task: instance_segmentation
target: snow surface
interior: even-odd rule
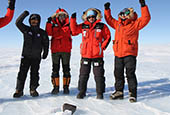
[[[28,75],[24,91],[24,97],[15,100],[12,96],[15,91],[16,81],[17,74],[19,69],[21,49],[6,49],[4,48],[0,50],[0,111],[0,115],[62,115],[62,111],[61,108],[64,103],[68,103],[73,104],[77,106],[77,110],[74,115],[133,115],[170,115],[170,64],[170,45],[169,44],[165,45],[145,45],[140,47],[139,55],[137,59],[137,70],[136,72],[138,80],[138,103],[130,103],[128,100],[128,91],[127,82],[126,82],[124,91],[125,95],[125,100],[110,100],[109,96],[114,90],[114,78],[113,74],[114,58],[111,44],[105,52],[105,65],[106,87],[106,91],[104,95],[104,100],[100,100],[96,99],[95,83],[93,75],[91,70],[91,76],[89,80],[88,85],[87,97],[81,100],[76,98],[78,91],[77,89],[80,63],[79,47],[75,47],[72,49],[71,66],[71,72],[72,76],[70,88],[70,95],[63,95],[62,90],[62,79],[60,82],[60,91],[59,95],[51,95],[50,93],[52,89],[51,78],[51,55],[48,56],[48,59],[42,60],[41,64],[40,73],[40,86],[37,91],[41,94],[39,97],[34,98],[29,95],[29,73]],[[62,76],[62,69],[59,74]]]

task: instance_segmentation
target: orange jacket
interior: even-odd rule
[[[85,58],[103,58],[103,50],[105,50],[109,43],[111,39],[110,31],[109,31],[108,27],[104,24],[100,22],[101,20],[99,19],[95,22],[92,24],[86,20],[85,19],[84,23],[77,25],[76,20],[76,18],[71,18],[70,22],[70,26],[73,33],[76,34],[82,33],[82,42],[80,46],[81,54],[82,57]]]
[[[139,30],[140,30],[145,26],[147,25],[151,18],[150,15],[149,11],[147,6],[143,6],[145,7],[141,7],[141,12],[142,16],[139,18],[137,18],[137,13],[136,15],[136,19],[131,20],[129,19],[125,20],[127,21],[122,22],[120,18],[118,20],[114,19],[111,15],[111,9],[105,10],[105,19],[108,24],[113,28],[115,29],[115,40],[113,40],[113,48],[115,56],[120,57],[124,57],[130,55],[137,56],[138,52],[138,40]]]
[[[53,18],[51,22],[51,23],[46,22],[46,30],[49,36],[52,36],[51,43],[51,51],[52,53],[61,52],[71,52],[72,46],[72,40],[71,35],[72,35],[69,25],[70,27],[69,22],[69,17],[67,12],[63,9],[58,9],[54,15],[51,17]],[[62,26],[59,21],[58,18],[59,14],[60,14],[63,13],[67,15],[67,17],[65,21],[65,24]]]
[[[0,18],[0,28],[1,28],[7,25],[12,19],[14,14],[14,10],[12,10],[8,8],[7,11],[6,15],[5,16],[5,17]]]

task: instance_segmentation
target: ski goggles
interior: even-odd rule
[[[130,14],[130,10],[127,8],[123,9],[119,14],[121,16],[128,16]]]
[[[59,17],[59,20],[63,20],[67,18],[68,17],[64,14],[60,15],[59,15],[58,19]]]

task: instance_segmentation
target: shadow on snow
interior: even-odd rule
[[[153,99],[163,97],[170,96],[170,80],[166,78],[162,79],[160,79],[149,81],[139,82],[138,85],[138,101],[146,100],[149,99]],[[68,95],[64,95],[61,90],[60,93],[57,95],[52,95],[50,92],[41,94],[41,92],[39,97],[32,97],[29,95],[24,95],[23,97],[19,98],[0,98],[0,104],[10,102],[15,102],[27,100],[31,100],[42,99],[52,97],[65,96],[74,96],[76,99],[77,92],[78,94],[78,89],[76,88],[70,88],[70,94]],[[87,95],[85,99],[89,97],[96,97],[96,89],[94,88],[87,88]],[[105,99],[109,99],[110,94],[113,92],[114,92],[114,87],[107,87],[104,96]],[[128,98],[128,87],[129,86],[125,85],[124,95],[125,99]]]

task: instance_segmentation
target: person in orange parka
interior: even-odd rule
[[[0,20],[0,28],[1,28],[5,26],[12,20],[14,13],[15,4],[15,0],[8,0],[8,3],[9,5],[7,9],[7,13],[6,13],[5,17],[1,17]]]
[[[136,59],[138,51],[138,42],[139,30],[140,30],[147,25],[151,18],[150,15],[147,5],[145,4],[145,0],[139,0],[139,1],[141,5],[141,12],[142,14],[140,18],[137,18],[137,14],[138,13],[134,12],[133,8],[127,8],[123,9],[118,15],[119,17],[118,21],[111,16],[110,3],[108,2],[104,5],[105,9],[105,19],[108,24],[113,28],[116,30],[115,33],[115,40],[113,40],[113,48],[115,56],[115,64],[114,68],[115,82],[115,89],[116,91],[112,94],[110,95],[111,99],[123,99],[123,92],[125,80],[124,75],[124,67],[126,70],[126,75],[128,83],[129,93],[129,101],[132,102],[136,102],[137,100],[137,80],[135,72],[136,70]]]
[[[54,94],[58,94],[59,92],[59,80],[60,60],[62,61],[63,75],[63,84],[64,94],[69,94],[69,86],[71,77],[70,70],[70,60],[72,45],[72,40],[71,36],[72,34],[70,29],[69,20],[69,14],[63,9],[59,8],[52,16],[48,18],[48,20],[46,24],[46,30],[49,36],[52,36],[51,43],[52,61],[52,76],[51,74],[52,79],[53,89],[51,93]]]
[[[79,92],[77,96],[78,99],[82,99],[86,96],[87,84],[89,77],[89,76],[91,69],[91,65],[93,65],[93,71],[96,84],[97,99],[103,99],[103,94],[105,91],[105,84],[104,69],[103,52],[107,47],[111,39],[110,31],[109,30],[107,26],[103,23],[101,21],[102,16],[100,10],[94,8],[90,8],[86,10],[83,15],[82,18],[84,22],[80,24],[77,24],[76,21],[76,13],[73,13],[71,18],[70,21],[70,26],[73,33],[78,34],[82,33],[82,42],[80,46],[81,52],[81,63],[79,79],[78,86]]]

